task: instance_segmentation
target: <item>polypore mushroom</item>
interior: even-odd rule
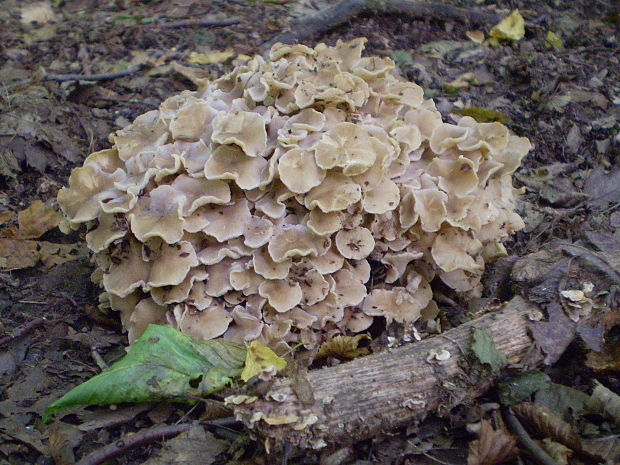
[[[367,330],[376,318],[403,323],[434,319],[438,312],[429,283],[437,277],[456,292],[477,295],[485,262],[506,253],[501,241],[524,225],[514,210],[516,193],[510,177],[530,148],[527,139],[511,135],[501,123],[479,123],[465,116],[455,124],[446,123],[420,87],[399,77],[390,58],[362,57],[364,38],[331,46],[274,45],[268,60],[257,56],[194,92],[186,91],[163,102],[159,110],[146,113],[110,138],[115,147],[92,154],[70,176],[69,187],[60,190],[58,200],[72,230],[87,222],[86,242],[95,255],[100,285],[106,290],[101,304],[118,311],[132,343],[149,323],[168,324],[204,340],[220,336],[238,342],[260,341],[282,354],[298,343],[311,350],[333,335]]]

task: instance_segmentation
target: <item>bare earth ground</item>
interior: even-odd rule
[[[516,184],[527,188],[519,209],[528,226],[509,245],[510,254],[521,256],[547,248],[552,240],[575,241],[584,237],[604,237],[610,259],[612,268],[620,263],[620,176],[612,174],[620,162],[620,7],[611,0],[582,1],[484,0],[451,2],[460,6],[502,9],[503,15],[518,7],[526,21],[526,35],[521,41],[493,46],[480,45],[467,38],[466,31],[489,31],[493,24],[479,25],[395,16],[360,16],[305,43],[309,45],[363,36],[368,38],[366,53],[393,57],[407,77],[423,86],[445,117],[454,109],[473,106],[500,112],[513,132],[531,139],[534,149],[516,175]],[[0,229],[16,225],[16,214],[37,199],[55,207],[55,195],[88,153],[108,146],[107,135],[121,128],[169,96],[193,86],[191,78],[202,73],[213,79],[232,68],[235,55],[251,55],[297,17],[315,12],[312,3],[293,0],[135,1],[51,0],[52,17],[35,25],[22,22],[22,12],[32,1],[3,0],[0,10],[0,211]],[[180,404],[76,411],[48,429],[38,420],[44,408],[72,387],[100,372],[99,355],[109,364],[124,354],[124,339],[115,320],[96,312],[98,290],[90,282],[92,267],[82,249],[70,246],[59,251],[42,250],[38,264],[12,255],[10,266],[1,260],[9,253],[0,249],[0,336],[44,316],[44,323],[0,346],[0,464],[75,463],[75,459],[124,435],[154,425],[201,417],[205,409]],[[390,464],[465,463],[468,441],[475,437],[465,429],[475,411],[497,400],[492,391],[476,405],[457,410],[448,418],[436,419],[337,451],[341,456],[323,457],[322,463]],[[595,353],[584,337],[575,341],[557,364],[544,370],[554,382],[585,392],[594,377],[618,394],[620,390],[619,327],[607,331],[606,344]],[[215,432],[234,446],[216,459],[204,458],[202,463],[275,463],[243,433],[234,429]],[[44,74],[92,74],[122,71],[139,64],[140,70],[118,78],[93,82],[37,82]],[[239,23],[219,28],[197,26],[161,28],[156,23],[204,17],[239,18]],[[135,464],[155,455],[162,443],[152,442],[105,463]],[[56,227],[35,240],[50,244],[74,244],[80,241],[78,232],[65,237]],[[607,300],[607,327],[619,321],[613,278]],[[448,321],[460,307],[463,320],[466,302],[442,303]],[[593,420],[600,432],[617,439],[618,430]],[[319,463],[318,455],[308,455],[301,463]],[[547,32],[552,31],[563,43],[550,43]],[[517,463],[538,463],[524,456]],[[570,463],[589,463],[573,457]]]

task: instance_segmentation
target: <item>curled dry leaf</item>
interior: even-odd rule
[[[364,347],[359,348],[359,344],[362,339],[370,339],[369,335],[363,334],[352,336],[346,336],[338,335],[322,343],[315,357],[316,358],[323,358],[332,356],[353,359],[369,353],[368,349]]]
[[[479,439],[470,442],[469,446],[467,462],[468,465],[493,465],[502,463],[514,458],[517,454],[516,440],[503,426],[494,430],[490,420],[483,419],[480,424]]]
[[[550,410],[544,405],[533,402],[523,402],[512,407],[511,410],[524,422],[526,427],[540,437],[548,437],[574,450],[581,450],[581,439],[572,426]]]

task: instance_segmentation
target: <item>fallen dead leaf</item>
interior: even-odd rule
[[[448,91],[454,91],[468,88],[472,85],[476,85],[477,83],[475,75],[473,72],[466,72],[457,77],[456,79],[444,85],[444,89]]]
[[[191,52],[188,59],[188,62],[194,64],[208,64],[222,62],[235,55],[234,51],[228,50],[223,51],[212,51],[207,53]]]
[[[29,207],[23,210],[18,213],[18,225],[19,223],[18,237],[22,239],[34,239],[38,238],[51,229],[55,227],[60,223],[61,217],[54,209],[46,205],[40,200],[35,200]]]
[[[11,239],[2,238],[0,241],[0,271],[9,271],[27,268],[34,266],[40,261],[48,268],[65,262],[82,258],[88,256],[88,252],[84,244],[58,244],[42,241]]]
[[[153,457],[144,462],[143,465],[167,465],[172,463],[179,464],[197,464],[208,465],[213,463],[218,455],[228,449],[229,443],[223,440],[219,440],[211,433],[207,431],[201,426],[197,425],[189,430],[180,434],[174,438],[164,442],[161,450]]]
[[[40,24],[44,24],[54,20],[55,18],[55,14],[50,4],[46,2],[38,2],[22,7],[21,12],[21,21],[23,25]]]
[[[489,34],[492,38],[503,40],[508,39],[517,41],[523,38],[525,34],[525,25],[524,20],[517,8],[511,12],[511,14],[505,18],[492,28]]]
[[[466,31],[465,35],[471,40],[476,43],[480,44],[484,42],[485,36],[484,37],[484,32],[479,30],[475,30],[473,31]]]
[[[359,344],[362,339],[370,339],[369,335],[363,334],[359,335],[353,336],[344,336],[340,335],[326,341],[321,344],[315,358],[323,358],[331,356],[353,359],[369,353],[367,348],[364,347],[360,348]]]
[[[5,212],[0,212],[0,226],[8,222],[12,219],[13,215],[13,212],[7,211]]]
[[[566,422],[558,415],[553,412],[544,405],[533,402],[523,402],[510,408],[524,423],[529,430],[534,432],[536,437],[548,437],[572,449],[577,451],[581,449],[581,439],[574,429],[572,425]]]
[[[514,458],[517,454],[516,440],[503,426],[496,430],[493,427],[490,420],[482,419],[480,426],[479,439],[470,442],[469,446],[467,462],[468,465],[492,465],[499,464]]]

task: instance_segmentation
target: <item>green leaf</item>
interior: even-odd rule
[[[403,50],[394,50],[388,55],[399,67],[412,66],[414,63],[412,55],[410,52]]]
[[[501,404],[509,406],[514,405],[520,402],[535,392],[546,387],[550,381],[549,376],[537,370],[531,370],[520,374],[505,381],[498,383],[499,391],[499,397]]]
[[[562,416],[565,421],[572,421],[581,417],[587,410],[587,406],[590,396],[576,389],[556,383],[549,383],[545,388],[541,389],[536,393],[535,398],[536,402],[544,405],[557,414]]]
[[[477,358],[482,364],[486,364],[490,366],[493,372],[499,371],[507,362],[506,356],[502,352],[498,351],[493,340],[490,331],[474,328],[473,341],[471,348]]]
[[[553,47],[556,49],[561,50],[563,47],[563,42],[556,34],[551,31],[548,31],[546,37],[546,45],[548,48]]]
[[[126,356],[98,375],[73,389],[48,407],[44,415],[44,421],[49,420],[50,416],[61,410],[78,405],[106,405],[127,402],[145,402],[176,398],[184,396],[204,396],[223,388],[233,379],[240,375],[243,367],[246,351],[244,347],[221,339],[206,341],[198,341],[168,326],[149,325],[146,330],[130,349]]]

